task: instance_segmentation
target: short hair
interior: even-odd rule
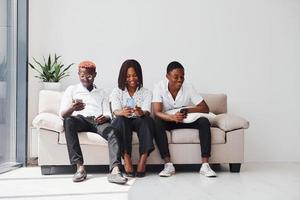
[[[122,65],[121,66],[119,73],[118,82],[118,88],[122,90],[125,90],[126,84],[127,73],[128,69],[132,67],[135,71],[137,75],[138,79],[138,89],[140,89],[143,85],[143,81],[142,70],[141,66],[137,61],[133,59],[129,59],[129,60],[124,61]]]
[[[184,67],[180,63],[176,61],[172,61],[172,62],[168,64],[167,69],[167,73],[168,73],[175,69],[183,69],[184,71]]]
[[[96,66],[95,63],[91,62],[93,61],[86,60],[81,62],[80,62],[78,66],[79,70],[80,68],[91,69],[96,70]]]

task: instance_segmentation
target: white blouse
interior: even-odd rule
[[[145,111],[151,112],[152,92],[149,90],[143,87],[139,88],[141,89],[137,89],[133,96],[131,97],[128,92],[127,88],[124,89],[126,90],[122,90],[118,88],[115,88],[112,92],[109,99],[111,103],[112,112],[119,110],[127,106],[128,106],[128,101],[130,101],[132,105],[133,102],[135,106],[141,107],[142,110]]]

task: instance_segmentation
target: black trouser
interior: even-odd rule
[[[124,156],[125,152],[131,155],[132,149],[132,132],[136,130],[139,141],[139,151],[140,155],[147,153],[148,155],[154,150],[153,137],[153,133],[155,130],[154,120],[149,116],[146,116],[134,118],[128,118],[120,116],[118,116],[113,120],[112,125],[113,126],[117,129],[120,134],[121,151]]]
[[[64,124],[65,134],[70,161],[72,165],[79,163],[83,164],[84,161],[79,141],[78,132],[85,132],[85,131],[97,133],[98,134],[108,141],[110,167],[110,171],[116,166],[121,166],[121,158],[119,146],[119,142],[117,136],[116,129],[112,127],[110,123],[106,123],[98,125],[92,120],[81,115],[76,116],[71,116],[64,119]]]
[[[211,147],[211,138],[210,123],[208,119],[203,117],[199,118],[199,119],[192,123],[180,123],[165,121],[161,119],[157,118],[155,119],[156,125],[156,131],[154,137],[162,158],[170,157],[170,154],[168,145],[168,141],[166,133],[166,130],[181,129],[185,128],[190,129],[197,129],[199,130],[199,134],[201,150],[202,157],[210,157]]]

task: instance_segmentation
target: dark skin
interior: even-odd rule
[[[204,100],[200,102],[200,103],[193,107],[187,108],[187,112],[186,114],[178,112],[172,115],[173,114],[168,114],[163,112],[163,104],[160,102],[154,102],[153,105],[154,115],[159,118],[165,121],[168,121],[178,123],[182,123],[185,118],[187,117],[187,113],[208,113],[209,109],[205,101]],[[166,77],[169,81],[168,85],[168,89],[172,96],[174,100],[175,100],[178,93],[185,79],[184,78],[184,69],[181,69],[177,68],[167,73]],[[165,159],[164,157],[165,163],[170,162],[170,157],[166,157]],[[208,159],[209,158],[206,157],[202,158],[203,163],[204,162],[208,162]]]
[[[127,89],[130,96],[133,96],[136,91],[138,87],[138,77],[134,69],[135,68],[130,67],[127,71],[127,79],[126,77],[127,85]],[[114,111],[115,116],[120,116],[129,117],[134,112],[137,117],[141,117],[145,115],[149,115],[149,111],[143,111],[140,107],[136,106],[135,108],[124,107],[122,110],[118,110]],[[129,152],[124,152],[124,163],[125,171],[128,172],[133,172],[133,167],[131,157],[128,153]],[[146,163],[148,157],[147,153],[141,155],[138,163],[137,172],[143,172],[145,171]]]
[[[81,83],[88,91],[92,91],[94,88],[94,80],[97,74],[95,70],[96,69],[93,69],[79,68],[78,75],[79,75],[79,79]],[[62,112],[62,117],[65,118],[71,116],[74,111],[79,111],[84,109],[85,107],[85,103],[81,101],[73,100],[73,101],[70,107],[66,110]],[[105,123],[109,121],[109,118],[105,116],[102,115],[94,117],[97,124],[101,124]]]
[[[127,89],[130,96],[133,96],[138,86],[138,78],[134,68],[130,67],[129,69],[128,67],[126,82],[127,80]],[[124,107],[122,110],[118,110],[114,111],[114,113],[116,116],[120,116],[129,117],[134,112],[136,116],[140,117],[144,115],[149,115],[149,112],[147,111],[143,111],[140,107],[136,106],[135,108]]]

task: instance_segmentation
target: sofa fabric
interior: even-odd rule
[[[218,127],[224,131],[226,132],[238,129],[248,129],[249,125],[249,122],[241,117],[229,114],[219,114],[221,115],[217,115],[212,122],[212,126]]]
[[[227,96],[224,94],[202,94],[212,113],[217,114],[211,121],[212,142],[210,163],[230,163],[232,171],[239,171],[232,167],[244,162],[244,130],[249,127],[249,122],[241,117],[230,114],[227,114]],[[63,121],[59,116],[59,111],[60,103],[63,92],[41,90],[39,96],[39,113],[34,119],[32,123],[38,130],[38,164],[43,167],[48,166],[70,165],[65,136],[63,128]],[[172,162],[175,164],[197,164],[201,163],[201,153],[199,135],[197,129],[176,129],[178,130],[167,131],[167,135],[168,139]],[[85,162],[85,165],[109,165],[107,142],[100,136],[94,133],[86,132],[78,133]],[[132,155],[133,163],[136,164],[139,158],[138,151],[139,144],[136,133],[133,133],[133,144]],[[157,147],[150,155],[147,164],[164,164],[157,149]]]
[[[43,129],[52,130],[56,132],[63,132],[64,130],[63,124],[63,120],[57,115],[52,113],[39,113],[34,119],[32,123],[35,128],[36,126],[39,130],[41,128]]]

